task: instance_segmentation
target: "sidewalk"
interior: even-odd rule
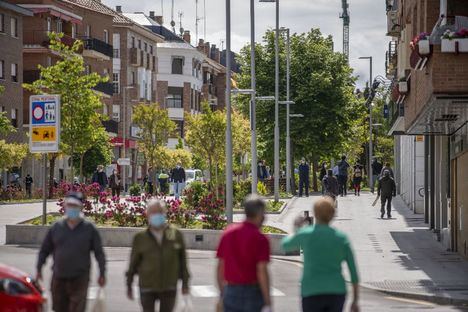
[[[348,234],[352,243],[359,268],[362,286],[395,295],[400,296],[427,300],[442,304],[468,304],[468,261],[456,253],[445,251],[442,246],[436,241],[424,222],[423,215],[417,215],[407,208],[403,201],[398,197],[394,199],[392,215],[393,219],[380,219],[380,203],[373,208],[371,205],[376,196],[366,192],[359,197],[352,195],[339,198],[338,213],[333,225]],[[292,231],[292,222],[296,216],[311,208],[312,204],[319,196],[312,196],[308,198],[299,198],[279,216],[268,216],[267,224],[281,228],[289,232]],[[302,261],[300,257],[286,257],[290,260]]]

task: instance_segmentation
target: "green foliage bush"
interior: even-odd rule
[[[240,205],[247,195],[251,193],[251,189],[252,181],[249,179],[245,180],[242,180],[238,182],[235,182],[233,186],[234,197],[234,201],[235,205]]]
[[[142,191],[141,186],[137,184],[132,184],[134,185],[130,186],[129,190],[129,194],[132,196],[140,196]]]
[[[257,187],[257,191],[259,195],[264,196],[268,195],[268,190],[266,186],[263,182],[258,182]]]
[[[201,199],[207,195],[208,193],[208,186],[205,182],[193,181],[184,191],[184,197],[185,195],[184,205],[189,209],[195,209],[199,208],[200,203]]]

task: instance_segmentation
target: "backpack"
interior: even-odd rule
[[[356,168],[358,169],[355,169],[354,176],[357,177],[362,177],[362,172],[360,168]]]

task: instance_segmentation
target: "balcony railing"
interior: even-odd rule
[[[44,47],[48,47],[50,44],[49,34],[50,32],[46,30],[25,30],[23,34],[23,44],[26,46],[36,46],[38,45]],[[61,37],[61,42],[66,45],[71,47],[77,39],[71,37],[71,36],[64,34],[62,38]]]
[[[111,96],[114,94],[114,88],[113,83],[109,82],[100,82],[102,83],[98,83],[93,89],[95,90]]]
[[[390,40],[388,49],[386,53],[386,63],[385,61],[386,69],[386,75],[388,79],[393,79],[397,70],[398,55],[397,54],[397,42],[395,41],[391,41]]]
[[[166,107],[169,108],[183,108],[182,99],[171,98],[167,98],[166,101]]]
[[[84,44],[84,49],[87,50],[92,50],[100,53],[110,58],[114,57],[113,56],[113,46],[105,42],[98,39],[94,38],[87,37],[82,39]]]
[[[40,71],[38,70],[25,70],[27,71],[23,71],[23,82],[26,83],[32,83],[35,81],[40,79]]]

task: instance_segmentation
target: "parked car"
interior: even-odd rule
[[[14,312],[18,311],[31,312],[38,312],[47,311],[46,304],[46,299],[43,295],[42,287],[25,273],[15,268],[0,263],[0,312]]]
[[[198,181],[203,182],[204,180],[202,171],[199,169],[187,169],[186,171],[185,169],[186,177],[186,184],[187,186],[194,181]]]

